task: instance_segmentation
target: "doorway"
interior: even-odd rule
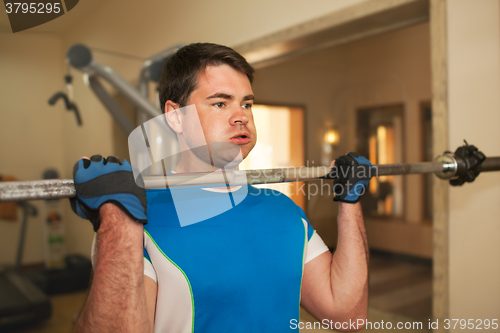
[[[279,106],[273,105],[255,104],[251,107],[257,132],[257,144],[243,162],[244,169],[270,169],[275,168],[298,167],[304,166],[305,147],[304,142],[304,109],[299,107]],[[276,184],[256,185],[257,187],[270,188],[282,192],[288,196],[300,207],[305,211],[305,195],[301,192],[293,190],[302,184],[300,183],[288,183]]]
[[[349,151],[359,151],[377,163],[420,162],[422,158],[422,126],[420,101],[431,99],[430,55],[429,24],[425,22],[344,44],[300,54],[295,54],[278,62],[259,63],[253,88],[255,95],[261,100],[280,105],[305,105],[306,144],[305,159],[307,165],[323,165],[324,132],[329,128],[335,128],[339,136],[338,142],[332,148],[332,159]],[[410,319],[423,322],[432,317],[432,236],[432,225],[425,223],[423,191],[425,186],[423,177],[417,176],[389,177],[376,180],[374,199],[365,210],[365,222],[372,254],[370,270],[371,278],[370,313],[378,313],[380,319],[395,318]],[[312,225],[330,247],[334,250],[337,242],[336,207],[328,196],[314,196],[306,203],[306,213]]]

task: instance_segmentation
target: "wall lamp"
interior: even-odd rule
[[[335,129],[327,127],[323,139],[323,145],[322,164],[325,165],[329,165],[330,161],[331,160],[334,148],[338,145],[340,137],[338,131]]]
[[[333,129],[330,129],[326,131],[324,137],[324,143],[332,146],[336,146],[338,144],[339,140],[339,134],[337,130]]]

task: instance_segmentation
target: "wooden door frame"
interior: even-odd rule
[[[431,63],[432,84],[431,88],[432,94],[432,119],[433,153],[445,152],[449,147],[448,112],[448,81],[447,50],[447,23],[446,0],[431,0],[430,7]],[[433,188],[433,318],[442,321],[449,318],[449,300],[450,296],[449,287],[449,185],[447,181],[441,181],[434,177]],[[444,326],[440,326],[435,332],[446,332]]]

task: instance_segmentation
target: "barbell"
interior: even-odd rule
[[[321,166],[316,167],[282,168],[208,172],[188,173],[181,173],[157,176],[146,176],[142,177],[145,189],[157,189],[174,187],[228,185],[234,186],[247,185],[270,184],[321,179],[335,179],[337,174],[337,168]],[[408,163],[374,165],[374,176],[421,174],[434,173],[440,178],[449,180],[451,185],[461,185],[465,182],[472,182],[481,172],[500,171],[500,157],[487,157],[475,147],[467,144],[458,148],[455,153],[447,152],[439,156],[432,162]],[[75,188],[73,179],[52,179],[46,180],[7,182],[0,183],[0,202],[70,198],[75,196]]]

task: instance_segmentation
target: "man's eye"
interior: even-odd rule
[[[245,109],[251,109],[252,108],[252,104],[250,103],[246,103],[248,104],[244,104],[243,107]]]
[[[218,108],[220,108],[224,107],[225,103],[223,102],[216,102],[218,103],[215,103],[212,105]]]

